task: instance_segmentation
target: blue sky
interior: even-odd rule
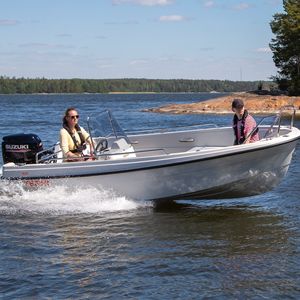
[[[282,0],[142,0],[0,0],[0,75],[9,77],[86,78],[104,79],[109,78],[152,78],[171,79],[175,78],[194,79],[249,80],[267,80],[277,72],[272,59],[272,53],[268,46],[273,36],[269,24],[274,14],[283,11]]]

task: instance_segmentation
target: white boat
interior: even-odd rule
[[[73,187],[90,186],[112,191],[118,195],[123,195],[132,199],[142,200],[165,201],[183,199],[220,199],[255,195],[268,191],[277,186],[288,170],[296,144],[300,136],[300,130],[293,126],[295,111],[294,109],[290,125],[282,125],[281,110],[276,116],[275,121],[268,125],[262,125],[268,117],[263,118],[258,124],[260,138],[258,142],[233,146],[233,131],[231,127],[202,126],[173,130],[161,130],[157,132],[149,132],[125,133],[109,111],[102,112],[98,117],[92,116],[88,118],[87,123],[89,131],[94,143],[93,161],[63,162],[59,144],[54,145],[53,150],[33,151],[28,143],[10,142],[2,143],[3,156],[8,155],[2,169],[2,179],[11,182],[20,182],[27,188],[42,188],[60,185]],[[28,156],[34,152],[34,161],[28,162]],[[18,155],[13,159],[9,160],[10,155]]]

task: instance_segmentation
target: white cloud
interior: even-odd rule
[[[50,44],[45,43],[41,43],[33,42],[31,43],[27,43],[21,44],[18,46],[23,47],[42,47],[49,48],[51,47]]]
[[[147,60],[134,60],[132,61],[128,64],[133,65],[137,65],[149,63],[148,62]]]
[[[195,62],[195,59],[187,57],[181,57],[167,56],[165,57],[161,57],[157,59],[157,62],[160,63],[191,63]]]
[[[264,53],[268,53],[272,52],[270,48],[268,47],[264,47],[266,48],[260,48],[256,49],[256,52]]]
[[[107,39],[108,37],[103,35],[99,35],[94,38],[98,39]]]
[[[161,16],[159,19],[159,21],[164,22],[180,22],[186,20],[186,18],[180,15],[169,15],[167,16]]]
[[[214,1],[210,0],[209,1],[205,1],[204,6],[204,7],[209,8],[215,6],[215,5]]]
[[[175,1],[173,0],[112,0],[112,2],[114,5],[127,4],[125,3],[141,5],[146,6],[163,6],[172,4]]]
[[[204,52],[208,51],[212,51],[215,49],[212,47],[203,47],[198,49],[200,50],[198,51],[203,51]]]
[[[4,19],[0,19],[0,26],[10,26],[15,25],[19,22],[16,20]]]
[[[111,22],[106,22],[103,24],[110,25],[135,25],[139,24],[139,22],[135,20],[131,20],[127,21],[121,21],[115,22],[117,21]]]
[[[102,69],[108,69],[113,67],[113,65],[111,64],[105,64],[101,65],[98,65],[97,68]]]
[[[277,6],[282,4],[282,0],[266,0],[266,2],[268,5]]]
[[[56,35],[59,37],[64,37],[62,38],[67,37],[72,37],[72,35],[67,33],[61,33]]]
[[[24,48],[37,48],[54,49],[69,49],[74,48],[74,46],[68,45],[56,44],[40,43],[36,43],[32,42],[34,43],[28,43],[20,44],[19,47]]]
[[[240,10],[238,11],[242,10],[246,10],[250,8],[250,4],[245,2],[241,2],[243,3],[240,3],[236,5],[233,7],[235,10]]]

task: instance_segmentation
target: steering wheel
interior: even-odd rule
[[[97,152],[100,151],[100,152],[106,149],[107,149],[108,145],[108,143],[107,139],[103,138],[101,138],[98,142],[95,148],[96,153]]]

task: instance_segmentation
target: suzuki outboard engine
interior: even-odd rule
[[[32,164],[36,163],[36,154],[44,149],[41,140],[37,135],[33,134],[14,134],[16,135],[11,135],[3,137],[2,146],[2,154],[4,163],[12,162],[18,164]]]

